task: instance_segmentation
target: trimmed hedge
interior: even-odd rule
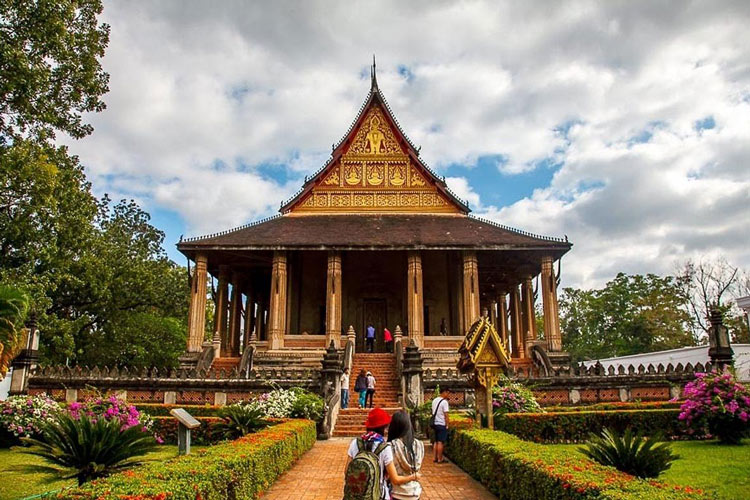
[[[605,428],[611,428],[620,432],[630,427],[647,435],[654,435],[660,433],[668,439],[702,438],[703,434],[696,432],[690,435],[684,424],[678,418],[680,409],[645,409],[642,410],[592,411],[539,413],[509,413],[495,419],[495,429],[515,435],[524,440],[548,443],[565,443],[586,441],[591,433],[598,434]]]
[[[212,437],[211,433],[213,424],[222,420],[220,417],[197,417],[196,419],[201,422],[201,426],[191,430],[191,444],[198,445],[208,445],[220,442],[221,440]],[[178,421],[173,417],[160,416],[153,418],[153,428],[154,433],[163,439],[165,444],[177,444]]]
[[[554,406],[544,407],[545,412],[560,412],[595,411],[630,410],[641,409],[657,409],[680,408],[682,401],[654,401],[652,402],[620,402],[598,403],[589,405],[571,406]]]
[[[79,488],[64,490],[49,497],[64,500],[181,500],[206,500],[232,498],[237,499],[256,499],[266,489],[302,455],[314,445],[316,438],[315,422],[307,420],[291,420],[233,441],[203,449],[187,456],[178,457],[162,462],[152,462],[106,478],[93,481]]]
[[[177,408],[184,408],[192,417],[214,417],[218,416],[218,411],[223,407],[212,405],[188,405],[170,404],[148,403],[129,403],[135,405],[139,412],[143,412],[153,417],[170,416],[170,410]]]
[[[600,465],[582,456],[543,445],[527,442],[503,432],[475,429],[452,432],[445,451],[455,463],[483,484],[502,500],[526,500],[548,498],[571,500],[600,498],[617,500],[636,498],[644,500],[677,500],[714,498],[700,490],[688,487],[669,485],[656,481],[641,480],[610,467]]]

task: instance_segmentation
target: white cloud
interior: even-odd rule
[[[454,162],[472,165],[483,155],[502,156],[498,169],[505,175],[534,170],[547,157],[562,165],[548,186],[540,186],[531,196],[506,207],[484,206],[478,196],[484,186],[470,186],[465,178],[449,178],[450,187],[486,215],[511,225],[548,234],[567,234],[576,245],[566,260],[566,285],[597,285],[617,272],[669,272],[674,260],[712,252],[724,253],[731,262],[749,267],[750,185],[747,174],[750,161],[750,6],[747,2],[617,3],[582,1],[544,4],[509,2],[268,2],[107,2],[103,16],[113,29],[104,65],[112,76],[107,111],[92,117],[94,136],[70,145],[86,166],[97,190],[131,194],[182,215],[193,233],[218,230],[270,213],[301,184],[303,176],[317,170],[351,122],[369,87],[367,65],[373,52],[378,53],[378,80],[405,131],[421,147],[424,159],[440,171]],[[716,123],[713,129],[696,130],[695,123],[711,115]]]

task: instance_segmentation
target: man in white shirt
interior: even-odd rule
[[[443,388],[439,396],[432,401],[433,428],[435,436],[435,442],[433,447],[434,455],[434,462],[439,463],[444,463],[443,453],[445,444],[448,436],[447,425],[447,415],[449,408],[448,397],[451,391],[447,388]]]

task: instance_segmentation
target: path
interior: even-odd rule
[[[325,441],[320,441],[295,464],[293,468],[282,475],[266,494],[262,496],[262,500],[341,500],[343,489],[343,477],[349,438],[335,438]],[[421,481],[423,488],[422,500],[497,500],[484,487],[452,463],[434,464],[431,459],[432,453],[431,447],[427,445],[425,462],[422,469],[423,477]]]

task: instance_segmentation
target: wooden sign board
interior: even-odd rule
[[[179,423],[185,426],[186,428],[191,429],[198,427],[202,424],[187,412],[187,411],[181,408],[178,408],[170,410],[170,414],[177,419]]]

